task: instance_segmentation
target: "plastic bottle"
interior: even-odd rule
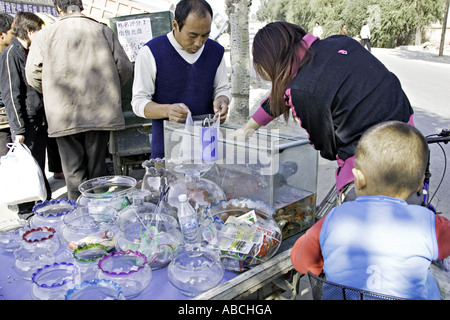
[[[198,242],[198,226],[197,215],[193,207],[189,204],[187,194],[179,194],[178,198],[180,205],[178,212],[178,219],[180,224],[181,230],[184,236],[185,244],[194,244]]]

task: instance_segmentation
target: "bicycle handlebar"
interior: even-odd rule
[[[439,134],[426,137],[427,143],[430,144],[434,143],[438,143],[442,142],[447,144],[450,140],[450,129],[443,129]]]

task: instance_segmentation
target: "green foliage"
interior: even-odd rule
[[[444,0],[263,0],[261,7],[257,14],[258,20],[268,22],[283,20],[298,24],[311,32],[316,21],[320,23],[324,31],[324,36],[339,34],[340,27],[344,22],[347,26],[348,36],[355,37],[359,34],[364,21],[368,21],[371,28],[373,46],[384,47],[391,47],[414,43],[416,31],[423,32],[423,27],[431,23],[443,20]]]

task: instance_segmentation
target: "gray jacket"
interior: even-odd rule
[[[34,35],[26,63],[26,76],[28,83],[38,91],[43,93],[45,110],[48,123],[48,132],[50,137],[57,137],[95,130],[123,130],[125,126],[121,103],[121,88],[132,76],[133,66],[112,30],[105,25],[78,13],[74,13],[65,16],[55,23],[45,27]]]

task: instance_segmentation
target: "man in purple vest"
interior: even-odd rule
[[[164,158],[163,120],[167,119],[174,122],[184,122],[190,111],[193,116],[207,114],[215,114],[215,121],[219,116],[222,124],[226,119],[231,96],[229,90],[228,79],[224,57],[224,47],[209,38],[213,13],[209,4],[204,0],[181,0],[177,5],[173,22],[173,29],[170,33],[152,39],[139,51],[135,64],[132,105],[134,113],[138,116],[152,119],[152,135],[151,158]]]

